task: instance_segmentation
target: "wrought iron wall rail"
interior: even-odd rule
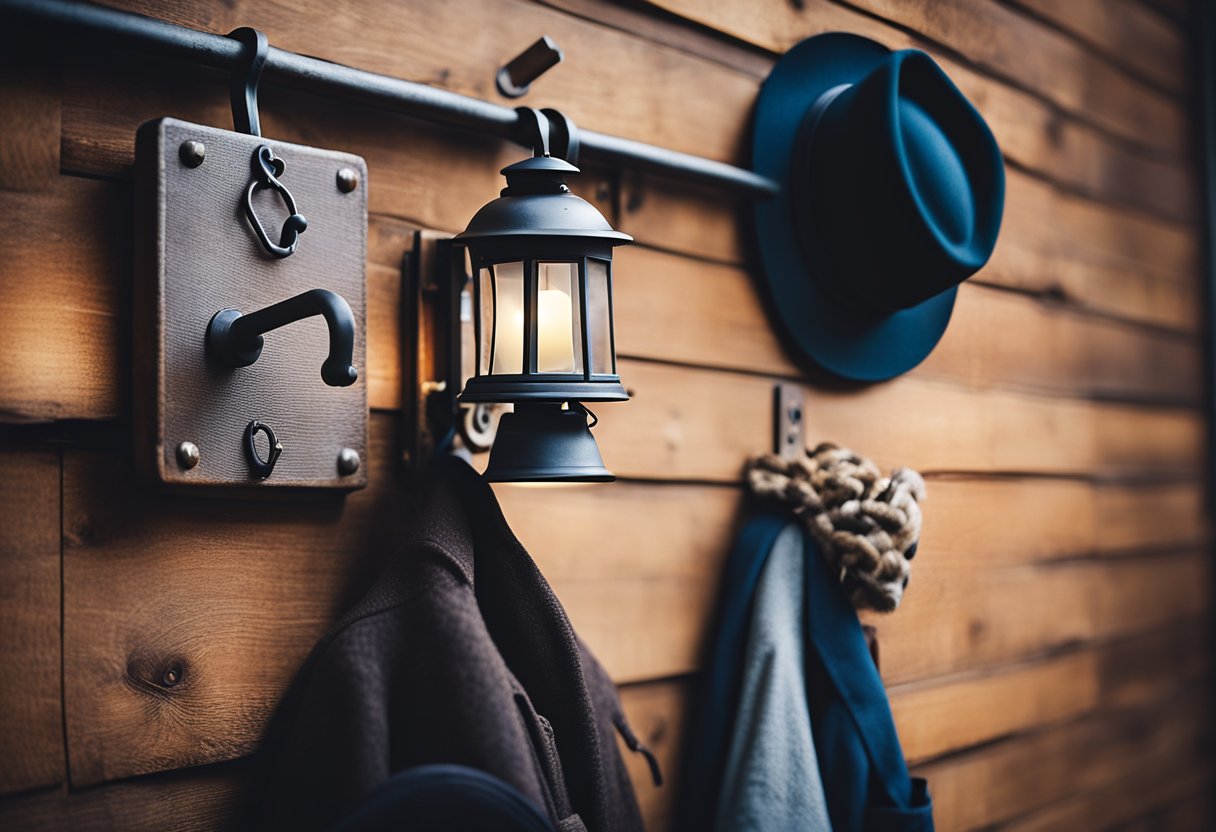
[[[449,126],[491,133],[530,147],[533,128],[514,109],[437,88],[302,55],[271,46],[262,76],[267,81],[325,96],[375,106]],[[63,35],[87,35],[89,42],[191,62],[227,71],[237,71],[244,46],[237,40],[140,15],[68,0],[0,0],[0,15],[6,29],[19,25]],[[778,192],[777,183],[736,166],[616,136],[583,129],[579,131],[582,157],[722,188],[747,198],[763,198]]]

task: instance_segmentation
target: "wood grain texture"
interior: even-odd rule
[[[63,741],[61,682],[59,517],[60,513],[60,459],[57,451],[30,451],[0,447],[0,668],[0,733],[4,750],[0,757],[0,795],[62,783],[66,775]]]
[[[1008,160],[1019,166],[1101,199],[1133,205],[1179,220],[1196,217],[1197,193],[1183,164],[1128,147],[1124,141],[1096,129],[1082,120],[1084,112],[1072,115],[1020,86],[996,79],[967,59],[969,50],[954,44],[941,45],[902,26],[828,0],[810,0],[801,5],[769,4],[760,11],[732,2],[698,2],[694,0],[662,0],[653,4],[779,55],[805,37],[832,31],[853,32],[878,41],[893,49],[917,48],[930,52],[960,89],[983,113]],[[650,30],[644,15],[637,15],[630,30],[649,36]]]
[[[944,46],[963,50],[970,61],[1127,140],[1147,148],[1180,156],[1186,154],[1189,144],[1186,116],[1180,103],[1159,94],[1156,90],[1098,57],[1073,40],[994,0],[948,0],[931,3],[901,3],[894,0],[850,0],[850,4],[897,24],[905,26]],[[1144,130],[1145,124],[1152,124],[1158,129]]]
[[[1201,547],[1209,536],[1196,494],[1177,496],[1186,486],[1095,486],[1069,481],[932,479],[925,508],[926,529],[906,600],[894,616],[868,615],[866,621],[880,627],[884,678],[894,684],[1014,662],[1084,642],[1129,634],[1200,612],[1210,598],[1202,556],[1169,552]],[[495,487],[509,522],[556,589],[579,632],[618,680],[633,681],[691,672],[699,666],[704,637],[717,600],[721,567],[743,512],[742,494],[734,487],[619,483],[596,489],[573,487],[538,490],[505,484]],[[1159,515],[1159,506],[1175,501],[1193,509]],[[647,524],[620,524],[620,517],[655,517]],[[1124,531],[1112,536],[1106,529],[1121,522]]]
[[[46,190],[28,192],[0,191],[0,237],[5,240],[5,254],[0,260],[0,306],[5,312],[0,332],[0,350],[5,356],[5,371],[0,377],[0,421],[17,422],[114,417],[122,408],[126,386],[120,360],[121,334],[130,319],[124,308],[123,276],[129,273],[131,258],[126,242],[131,235],[129,191],[113,184],[57,177]]]
[[[4,128],[0,133],[0,189],[23,190],[39,190],[52,184],[59,174],[60,161],[61,111],[61,70],[55,59],[11,42],[13,38],[5,37],[0,40],[0,121]]]
[[[942,829],[973,829],[1021,816],[1015,827],[1034,829],[1106,828],[1094,810],[1114,796],[1131,814],[1155,806],[1161,797],[1152,793],[1191,774],[1205,759],[1203,730],[1197,730],[1197,722],[1211,719],[1199,694],[1186,690],[1133,710],[1096,715],[918,769],[933,785],[936,821]],[[1051,807],[1041,814],[1033,814],[1038,807]]]
[[[237,763],[189,769],[137,778],[83,789],[64,788],[32,793],[0,802],[0,826],[12,831],[60,829],[138,830],[153,829],[169,832],[200,832],[236,828],[249,799],[248,765]]]
[[[1165,403],[1197,403],[1200,356],[1197,345],[1173,334],[1139,328],[982,285],[964,285],[952,325],[940,346],[913,376],[969,389],[993,389]],[[30,310],[5,333],[15,353],[30,356],[6,382],[8,419],[107,418],[119,415],[124,394],[122,359],[127,250],[117,230],[95,234],[58,236],[43,241],[20,237],[15,256],[2,267],[12,275],[1,290],[13,296],[12,305]],[[767,323],[763,300],[745,270],[642,248],[622,249],[616,295],[619,349],[622,355],[785,376],[799,373]],[[398,408],[400,401],[400,266],[413,226],[390,217],[374,216],[368,254],[368,397],[373,408]],[[54,190],[36,195],[0,193],[0,199],[17,208],[0,220],[17,231],[79,215],[88,230],[87,211],[121,219],[132,211],[129,188],[64,177]],[[1101,217],[1075,230],[1092,240],[1106,232],[1115,247],[1143,244],[1148,257],[1184,268],[1190,245],[1180,239],[1171,250],[1157,227],[1110,226]],[[992,268],[1011,279],[1051,262],[1049,251],[1064,246],[1050,215],[1040,223],[1053,240],[1036,256],[1003,255],[1000,245]],[[1128,306],[1172,283],[1139,273],[1130,292],[1091,296]],[[1094,283],[1094,272],[1086,268],[1074,272],[1079,286]],[[1172,307],[1194,313],[1195,305],[1178,296]],[[80,383],[65,392],[60,381],[72,372]],[[1060,275],[1074,274],[1060,264]]]
[[[1049,0],[1004,0],[1015,7],[1027,11],[1056,26],[1114,62],[1176,94],[1186,93],[1190,88],[1191,43],[1182,32],[1138,0],[1072,0],[1066,3],[1054,3]]]
[[[393,480],[394,441],[391,420],[383,420],[371,448],[373,487],[341,499],[286,503],[151,496],[128,484],[129,466],[116,454],[71,450],[64,454],[64,652],[67,735],[73,786],[237,757],[253,751],[266,720],[306,654],[331,623],[357,599],[379,563],[393,552],[403,493]],[[164,673],[176,668],[178,683],[164,687]]]
[[[544,79],[545,106],[561,106],[581,125],[628,134],[632,123],[654,125],[655,113],[663,120],[661,136],[647,139],[723,160],[743,161],[749,104],[765,74],[752,58],[726,65],[721,54],[711,61],[652,33],[656,27],[643,15],[633,14],[630,25],[619,18],[626,10],[616,10],[617,25],[608,27],[521,3],[510,16],[548,33],[589,60],[566,60],[560,73]],[[873,37],[894,48],[912,46],[930,49],[968,96],[980,106],[1012,162],[1101,199],[1112,199],[1177,219],[1194,219],[1197,209],[1196,184],[1176,162],[1129,151],[1124,142],[1114,140],[1027,93],[978,72],[927,42],[858,12],[821,0],[814,0],[805,12],[788,12],[808,21],[794,27],[808,34],[844,29]],[[368,51],[348,55],[352,64],[483,96],[495,63],[488,63],[475,52],[446,50],[439,56],[429,47],[373,56]],[[161,109],[145,118],[168,114],[221,127],[229,123],[222,90],[210,76],[184,76],[176,71]],[[782,52],[786,47],[787,21],[766,19],[782,8],[773,4],[763,15],[743,14],[738,21],[716,14],[729,4],[696,4],[697,15],[710,16],[732,34]],[[619,66],[624,62],[668,79],[670,83],[642,85],[625,95],[603,96],[600,66]],[[121,162],[104,135],[66,129],[65,165],[96,165],[96,154],[111,156],[110,164]],[[276,95],[263,97],[262,109],[273,115],[301,107],[315,110],[315,98]],[[93,111],[104,120],[124,119],[125,108],[108,108],[87,96],[66,106]],[[145,76],[135,91],[105,93],[148,104],[161,96]],[[687,102],[673,91],[692,83],[721,93]],[[294,31],[299,24],[282,14],[266,28],[273,44],[283,27]],[[443,39],[443,26],[456,23],[448,14],[432,15],[431,42]],[[182,22],[207,28],[215,25],[210,15],[181,13]],[[200,106],[214,107],[218,121],[212,121],[189,112]],[[780,32],[776,43],[754,28],[767,22]],[[311,54],[331,57],[334,41],[316,45]],[[551,22],[565,17],[569,40],[563,41]],[[388,20],[401,12],[390,4],[374,10]],[[306,126],[311,131],[333,130],[340,120]],[[691,106],[701,112],[683,121],[666,116],[688,112]],[[185,82],[196,95],[176,95],[173,91]],[[268,130],[267,135],[298,141],[309,141]],[[411,128],[402,127],[398,138],[409,143]],[[312,142],[336,147],[334,140],[319,141],[315,133]],[[107,85],[96,77],[89,85],[99,89]],[[558,95],[548,86],[556,82],[564,84]],[[371,160],[371,155],[362,147],[357,152]],[[460,163],[449,156],[446,166]],[[414,213],[415,220],[434,222]],[[419,156],[401,156],[419,163]],[[294,132],[302,126],[285,125]]]
[[[993,676],[973,675],[890,690],[905,753],[914,759],[951,751],[934,762],[917,764],[914,772],[929,779],[937,829],[950,830],[983,828],[1047,806],[1073,819],[1073,823],[1041,828],[1090,828],[1077,809],[1086,805],[1109,784],[1130,785],[1122,779],[1143,761],[1166,765],[1176,777],[1181,767],[1202,761],[1204,727],[1210,721],[1197,680],[1201,680],[1211,643],[1195,637],[1197,622],[1186,622],[1131,641],[1122,640],[1038,662],[1005,668]],[[640,737],[655,750],[669,778],[664,788],[654,789],[644,764],[626,756],[649,829],[667,828],[680,786],[678,763],[689,703],[696,690],[696,677],[681,678],[624,686],[621,700]],[[1154,797],[1137,798],[1134,787],[1122,805],[1125,813],[1155,809]],[[960,743],[982,741],[1000,729],[1011,731],[1009,738],[970,749]],[[1158,651],[1158,659],[1144,663],[1145,652]],[[929,724],[943,727],[940,734],[929,730]],[[1051,679],[1051,687],[1032,684]]]

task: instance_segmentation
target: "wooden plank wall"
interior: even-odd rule
[[[620,254],[617,331],[630,404],[603,408],[598,436],[607,461],[623,478],[612,486],[541,491],[499,487],[506,513],[567,606],[577,628],[614,674],[634,723],[678,783],[677,752],[723,558],[739,518],[741,462],[768,447],[772,383],[795,378],[807,385],[811,443],[833,438],[890,465],[917,466],[929,479],[925,534],[905,605],[876,624],[884,674],[907,755],[932,784],[939,829],[1211,829],[1211,534],[1204,512],[1201,247],[1187,4],[1130,0],[846,0],[665,0],[616,4],[601,0],[230,0],[106,0],[113,5],[215,32],[256,25],[278,46],[494,100],[493,69],[542,33],[566,49],[567,62],[537,83],[527,104],[563,107],[578,124],[724,160],[742,161],[750,106],[776,55],[807,35],[840,29],[932,53],[989,120],[1007,157],[1007,217],[993,262],[963,288],[949,334],[924,366],[891,383],[859,388],[800,373],[770,331],[750,275],[739,208],[715,193],[618,170],[590,170],[577,188],[641,244]],[[361,592],[392,547],[405,494],[394,465],[399,387],[399,265],[414,226],[454,232],[499,188],[497,170],[521,152],[502,143],[272,87],[262,94],[266,135],[361,153],[370,166],[368,373],[373,443],[370,488],[341,502],[307,506],[155,497],[130,484],[128,359],[130,320],[131,163],[136,126],[165,115],[228,127],[225,79],[190,66],[73,48],[40,50],[13,41],[0,50],[0,302],[0,419],[7,423],[0,454],[0,827],[185,828],[223,827],[244,805],[247,764],[270,712],[316,638]],[[673,788],[656,789],[631,760],[650,828],[668,827]],[[184,680],[170,691],[156,683],[171,668]]]

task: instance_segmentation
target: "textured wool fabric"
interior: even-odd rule
[[[719,800],[715,829],[719,832],[767,832],[771,830],[831,832],[813,739],[805,676],[804,532],[792,522],[776,537],[756,589],[743,668],[742,690]]]
[[[314,649],[276,716],[265,743],[258,825],[264,828],[324,829],[359,805],[371,791],[396,772],[417,765],[444,763],[473,767],[501,779],[545,812],[561,830],[631,831],[643,828],[634,793],[616,746],[616,726],[628,733],[612,682],[575,635],[558,599],[507,525],[490,487],[464,461],[436,460],[421,487],[426,501],[412,524],[408,541],[367,595]]]

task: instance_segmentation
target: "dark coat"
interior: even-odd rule
[[[259,823],[275,828],[322,828],[346,814],[396,771],[422,764],[447,763],[474,767],[501,779],[545,811],[562,830],[642,830],[637,802],[616,745],[615,730],[621,730],[632,748],[639,745],[625,724],[612,682],[576,636],[555,594],[507,525],[490,487],[464,462],[448,458],[435,463],[422,487],[426,496],[406,544],[368,594],[314,649],[279,712],[267,738]]]

